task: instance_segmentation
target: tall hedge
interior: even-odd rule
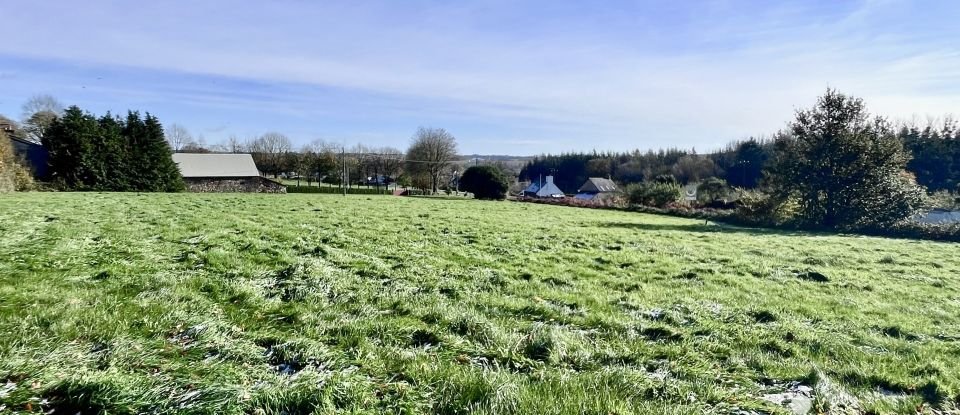
[[[181,191],[185,188],[178,169],[171,156],[172,152],[165,139],[161,123],[148,112],[144,118],[137,112],[129,111],[125,119],[107,114],[99,118],[73,105],[53,122],[42,143],[49,153],[50,176],[52,180],[67,189],[73,190],[166,192]]]

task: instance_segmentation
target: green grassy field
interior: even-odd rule
[[[28,193],[0,197],[0,411],[142,413],[290,414],[343,412],[396,413],[732,413],[740,410],[782,413],[786,410],[760,398],[796,381],[813,389],[818,410],[900,413],[956,409],[960,399],[960,253],[957,244],[859,237],[783,233],[723,227],[696,221],[630,213],[518,203],[366,196]]]

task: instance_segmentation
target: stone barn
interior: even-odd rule
[[[262,177],[251,155],[247,154],[189,153],[175,153],[172,158],[178,166],[188,191],[195,192],[249,192],[272,193],[286,193],[286,187],[275,181]]]

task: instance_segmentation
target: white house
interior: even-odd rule
[[[565,197],[564,192],[555,185],[553,176],[546,176],[544,183],[534,182],[523,191],[524,196],[533,196],[543,198],[560,198]]]

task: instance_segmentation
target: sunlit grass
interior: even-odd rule
[[[956,408],[960,393],[960,265],[956,244],[873,238],[755,231],[658,216],[518,203],[366,196],[302,195],[34,194],[0,196],[0,405],[11,411],[96,408],[105,412],[260,413],[362,412],[435,413],[728,413],[737,409],[780,410],[759,398],[776,385],[795,380],[816,387],[819,410],[846,402],[865,411],[915,413],[917,407]]]

